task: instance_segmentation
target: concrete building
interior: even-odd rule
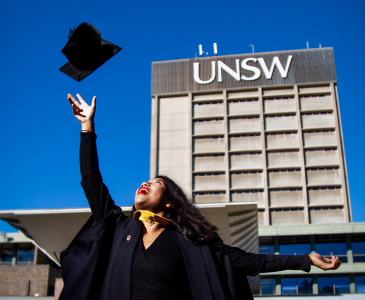
[[[170,176],[183,186],[187,192],[192,194],[195,203],[217,203],[256,202],[258,206],[260,252],[276,254],[302,254],[316,251],[326,256],[335,255],[345,263],[338,271],[324,273],[320,270],[313,270],[308,276],[302,272],[288,271],[261,276],[261,289],[257,293],[263,295],[356,293],[365,291],[365,223],[351,223],[351,210],[341,123],[333,48],[316,49],[210,57],[152,63],[151,179],[160,173]],[[233,240],[232,244],[241,248],[239,241]]]
[[[150,178],[163,174],[172,177],[192,196],[195,203],[219,229],[219,233],[225,243],[241,248],[249,252],[275,254],[300,254],[318,252],[325,256],[338,255],[343,263],[340,269],[330,272],[325,272],[314,267],[309,274],[297,271],[286,271],[249,278],[252,290],[258,297],[269,296],[307,295],[302,299],[318,295],[365,293],[365,223],[352,223],[351,210],[342,133],[334,56],[332,48],[317,49],[221,56],[159,62],[152,63],[152,109]],[[17,228],[38,245],[58,264],[60,251],[64,250],[92,213],[89,208],[75,209],[29,210],[0,211],[0,218]],[[62,286],[62,281],[58,279],[56,291],[58,295]],[[131,207],[123,207],[124,213],[129,214]],[[360,299],[346,294],[343,299]]]
[[[59,268],[34,242],[23,234],[19,233],[14,233],[0,234],[0,296],[46,296],[53,293],[54,286],[56,277],[60,277],[60,272]]]

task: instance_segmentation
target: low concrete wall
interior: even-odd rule
[[[193,108],[192,113],[194,118],[205,117],[219,116],[223,116],[224,114],[224,106],[222,102],[214,102],[216,103],[209,104],[205,104],[203,105],[195,103],[193,104]]]
[[[310,147],[329,146],[337,146],[337,139],[336,134],[333,130],[328,132],[307,132],[303,133],[303,139],[304,147]]]
[[[50,265],[24,265],[26,266],[18,265],[0,265],[0,296],[33,296],[38,293],[41,296],[47,296],[48,290],[48,285]]]
[[[225,141],[223,137],[219,138],[197,138],[193,139],[193,153],[203,153],[220,152],[224,152],[225,150]]]
[[[259,102],[251,100],[252,101],[242,101],[238,102],[228,101],[228,114],[231,115],[242,115],[259,114],[260,112]]]
[[[225,190],[225,174],[217,175],[210,175],[210,174],[206,176],[194,176],[194,190]]]
[[[307,182],[308,185],[316,186],[317,185],[339,185],[343,182],[341,182],[340,170],[338,169],[321,170],[317,169],[319,170],[306,170]]]
[[[308,189],[308,197],[309,205],[319,206],[328,205],[344,205],[343,201],[342,190],[341,188],[334,189],[322,189],[316,188],[318,189]]]
[[[279,212],[275,211],[271,211],[273,212],[270,212],[271,221],[271,225],[288,225],[299,224],[303,224],[305,223],[304,218],[304,211],[283,211]]]
[[[317,151],[310,150],[306,150],[305,153],[305,160],[306,166],[324,166],[328,165],[333,166],[335,165],[338,166],[340,162],[339,161],[339,156],[337,150],[325,149],[327,150],[322,149],[324,150],[315,150]]]
[[[295,148],[299,148],[299,137],[297,133],[290,134],[284,133],[280,134],[276,134],[272,135],[273,134],[267,134],[266,137],[266,145],[267,149],[272,149]]]
[[[300,162],[299,151],[292,152],[288,152],[282,151],[284,152],[268,152],[267,155],[267,165],[269,168],[288,167],[300,167]]]
[[[263,188],[263,173],[257,173],[259,172],[254,173],[246,172],[248,173],[245,172],[241,173],[234,173],[230,175],[231,177],[231,187],[232,189],[251,188]]]
[[[320,128],[324,128],[335,127],[335,123],[333,114],[329,114],[303,114],[302,117],[302,125],[303,129]]]
[[[221,193],[217,194],[213,194],[203,195],[195,194],[194,197],[196,203],[217,203],[226,202],[225,195],[225,193]]]
[[[302,111],[317,110],[329,110],[333,109],[331,95],[327,94],[329,95],[306,96],[301,96],[300,99],[300,108]]]
[[[251,117],[253,118],[239,118],[229,119],[229,133],[254,132],[256,132],[261,131],[261,127],[260,118],[256,117]]]
[[[234,202],[256,202],[258,203],[258,207],[264,207],[264,192],[262,191],[256,191],[254,192],[250,191],[247,191],[243,192],[232,192],[231,195],[231,201]]]
[[[290,170],[291,171],[281,172],[269,172],[268,175],[268,186],[271,187],[284,187],[301,186],[302,184],[301,172],[300,171],[296,171]]]
[[[222,155],[219,156],[194,156],[193,159],[193,171],[215,171],[219,170],[220,171],[225,171],[224,156]]]
[[[263,103],[264,107],[264,113],[284,112],[295,112],[296,110],[296,104],[294,98],[291,98],[287,97],[287,99],[277,99],[271,100],[265,99]]]
[[[263,167],[262,157],[262,153],[243,153],[239,154],[231,154],[230,157],[230,169],[234,170],[245,169],[258,169]]]
[[[309,211],[310,219],[310,223],[313,224],[340,223],[344,223],[345,221],[344,213],[343,209],[338,209],[332,210],[328,209],[326,210],[311,210]]]
[[[245,136],[236,136],[238,137],[233,136],[229,137],[229,149],[230,151],[251,150],[261,150],[262,145],[261,143],[261,139],[260,135],[247,135]]]
[[[291,207],[302,206],[304,205],[303,196],[303,191],[301,190],[297,190],[293,191],[287,190],[279,191],[271,190],[273,191],[269,191],[270,207]]]
[[[298,125],[297,120],[295,115],[286,115],[284,116],[272,116],[274,117],[266,116],[265,119],[265,130],[294,130],[298,129]]]
[[[196,135],[220,134],[224,134],[225,130],[224,129],[224,121],[222,120],[215,120],[213,121],[206,121],[200,122],[194,121],[193,124],[193,134]]]

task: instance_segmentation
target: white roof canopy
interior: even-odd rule
[[[69,209],[48,209],[26,210],[6,210],[0,211],[0,218],[19,230],[32,240],[52,259],[59,264],[60,252],[66,248],[91,215],[90,208],[71,208]],[[251,252],[258,252],[258,234],[257,203],[237,202],[235,203],[224,203],[198,204],[197,206],[210,221],[219,228],[219,234],[225,243],[231,245],[236,246]],[[132,207],[122,207],[125,214],[130,215]]]

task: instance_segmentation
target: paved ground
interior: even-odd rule
[[[19,296],[0,296],[0,300],[50,300],[55,298],[53,297],[39,297]],[[30,299],[31,298],[33,299]]]

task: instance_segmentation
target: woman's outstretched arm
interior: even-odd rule
[[[107,188],[104,184],[102,178],[99,168],[96,144],[96,140],[94,120],[96,105],[96,97],[93,98],[91,106],[90,106],[83,100],[81,96],[76,94],[80,102],[79,103],[72,95],[68,94],[68,99],[72,107],[74,115],[80,122],[82,131],[81,132],[80,155],[80,168],[82,180],[81,183],[90,206],[95,222],[102,220],[112,209],[116,207],[114,202],[111,197]]]
[[[302,270],[306,272],[310,271],[312,265],[313,265],[324,270],[337,269],[341,263],[337,257],[330,259],[322,257],[321,255],[316,253],[308,255],[307,254],[301,255],[278,255],[256,254],[246,252],[238,248],[225,245],[214,245],[214,250],[227,253],[231,261],[234,268],[241,271],[250,276],[255,276],[261,273],[265,273],[286,270]]]

